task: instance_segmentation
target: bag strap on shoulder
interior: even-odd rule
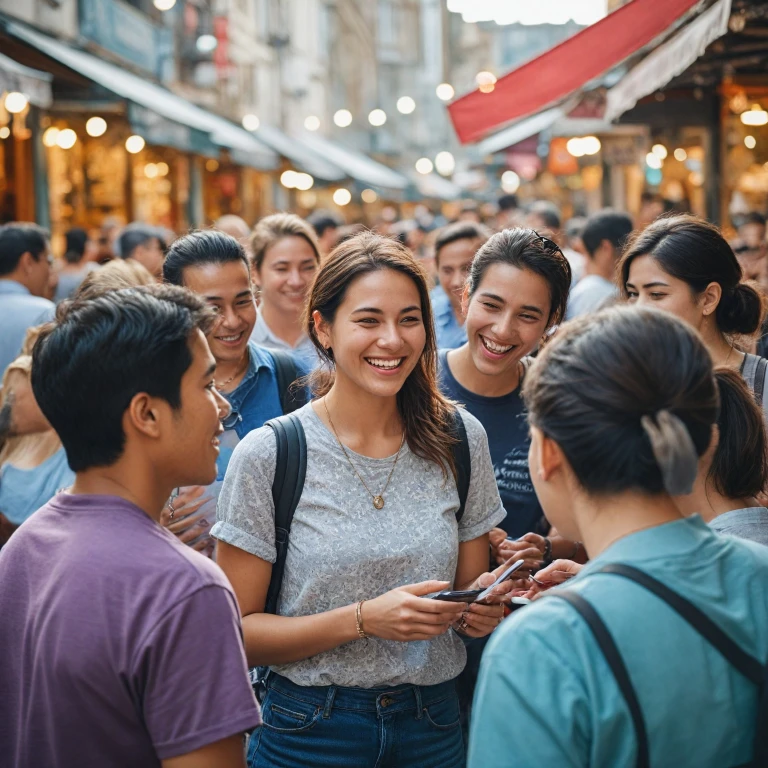
[[[272,492],[275,514],[275,534],[276,560],[273,567],[265,605],[265,613],[275,613],[282,583],[288,548],[289,534],[292,520],[302,494],[306,474],[307,452],[306,438],[302,424],[296,415],[289,414],[269,421],[265,424],[272,428],[275,434],[277,447],[275,473],[272,486]]]
[[[565,600],[579,613],[588,625],[610,668],[629,710],[635,733],[637,745],[636,768],[648,768],[650,764],[647,730],[638,699],[622,657],[608,629],[592,605],[584,598],[572,591],[563,590],[551,593],[550,597],[555,597]]]
[[[306,404],[306,394],[305,389],[294,384],[299,377],[295,360],[289,353],[270,349],[269,353],[274,361],[277,386],[283,414],[289,414]]]
[[[759,405],[762,407],[764,402],[765,392],[766,372],[768,369],[768,362],[765,358],[761,357],[756,365],[754,387],[754,393]]]
[[[460,522],[464,514],[468,495],[471,477],[471,456],[468,437],[463,420],[458,408],[455,408],[453,414],[453,430],[458,442],[454,444],[452,450],[457,477],[456,481],[460,504],[456,514],[456,521]]]

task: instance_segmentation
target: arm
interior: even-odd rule
[[[242,735],[236,735],[206,746],[188,754],[163,760],[161,764],[163,768],[246,768],[243,739]]]
[[[263,613],[272,569],[269,562],[220,540],[218,544],[217,560],[233,587],[241,610],[247,660],[250,665],[284,664],[305,659],[358,639],[356,624],[356,603],[311,616],[287,617]],[[363,603],[362,614],[364,630],[370,636],[401,641],[426,640],[444,633],[465,607],[461,604],[427,600],[419,597],[447,588],[447,582],[429,581],[396,589]]]

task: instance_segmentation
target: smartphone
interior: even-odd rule
[[[513,573],[524,566],[525,562],[521,560],[514,563],[501,574],[491,585],[486,588],[467,590],[447,590],[434,595],[432,599],[453,602],[473,603],[487,598],[496,586],[509,579]]]

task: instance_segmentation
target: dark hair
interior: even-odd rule
[[[765,227],[766,225],[766,216],[757,211],[752,211],[744,215],[738,226],[739,228],[748,224],[756,224]]]
[[[316,211],[307,217],[307,221],[313,228],[318,238],[322,237],[328,229],[335,229],[341,227],[343,223],[337,216],[327,211]]]
[[[551,230],[559,230],[561,226],[561,214],[559,208],[553,203],[542,199],[531,204],[528,210],[528,214],[533,214],[539,216],[544,224]]]
[[[492,233],[490,229],[482,224],[470,221],[460,221],[448,225],[438,230],[435,238],[434,249],[435,260],[439,263],[439,253],[443,248],[452,243],[462,240],[479,240],[478,247],[484,243],[491,237]]]
[[[131,257],[135,249],[153,239],[157,239],[162,248],[164,240],[159,231],[154,228],[140,224],[131,224],[124,228],[117,239],[117,250],[120,257],[126,259]]]
[[[470,297],[477,291],[488,268],[497,263],[507,264],[522,270],[527,269],[543,277],[549,286],[551,304],[547,327],[561,322],[565,314],[572,277],[570,265],[560,249],[553,241],[542,237],[532,229],[522,228],[504,229],[495,234],[477,251],[467,279]]]
[[[33,223],[21,222],[13,222],[0,226],[0,275],[9,275],[18,268],[20,260],[23,254],[29,252],[37,262],[46,248],[50,233],[41,227]]]
[[[497,200],[497,204],[500,211],[504,211],[517,210],[519,207],[518,197],[514,194],[506,194],[501,196]]]
[[[678,318],[655,309],[622,306],[611,308],[568,322],[542,352],[524,380],[523,391],[530,422],[560,446],[581,485],[591,494],[617,493],[634,489],[656,495],[665,491],[665,481],[642,417],[656,420],[662,411],[677,417],[688,432],[697,456],[703,455],[709,445],[718,410],[718,398],[710,355],[698,335]]]
[[[411,278],[419,293],[423,320],[426,333],[426,344],[420,359],[397,395],[397,403],[409,447],[417,456],[436,463],[455,475],[456,470],[451,449],[456,440],[451,436],[452,406],[441,394],[437,381],[437,347],[426,272],[407,248],[391,238],[381,236],[371,232],[364,232],[336,246],[318,272],[309,295],[305,313],[305,323],[310,337],[326,365],[321,365],[312,376],[313,391],[319,396],[326,394],[333,385],[334,352],[325,348],[318,337],[312,315],[316,310],[329,324],[334,321],[337,311],[353,282],[361,276],[382,270],[391,270]]]
[[[589,217],[581,233],[581,239],[590,257],[593,257],[603,241],[609,241],[616,251],[620,252],[633,229],[633,221],[627,214],[611,210],[604,210]]]
[[[703,292],[710,283],[715,282],[721,286],[722,294],[715,316],[719,330],[726,334],[752,334],[760,327],[764,313],[764,298],[751,284],[741,282],[743,276],[742,269],[731,247],[714,225],[688,214],[680,214],[659,218],[631,239],[619,263],[622,293],[627,297],[626,286],[632,261],[641,256],[650,255],[666,273],[687,283],[695,294]]]
[[[45,328],[33,349],[32,388],[40,408],[61,439],[71,469],[76,472],[99,466],[111,466],[121,457],[125,446],[122,418],[133,397],[142,392],[164,399],[176,410],[181,406],[181,380],[191,363],[190,336],[196,328],[207,333],[214,318],[202,299],[185,289],[166,284],[108,292],[87,301],[64,302],[57,311],[57,322]]]
[[[163,265],[163,278],[165,282],[179,286],[184,286],[184,272],[185,268],[208,264],[222,264],[240,261],[245,267],[250,279],[250,270],[248,258],[243,247],[234,237],[218,230],[211,229],[191,232],[175,240],[168,250]]]
[[[766,446],[766,429],[762,410],[740,373],[731,369],[721,368],[715,371],[720,400],[720,411],[717,423],[719,430],[719,439],[708,474],[716,490],[728,499],[752,498],[765,491],[768,484],[768,452]]]
[[[71,264],[76,264],[83,258],[88,238],[88,234],[83,228],[72,228],[65,233],[65,241],[66,245],[64,257],[67,262]]]
[[[263,218],[256,225],[250,240],[253,262],[256,269],[260,270],[267,251],[271,247],[284,238],[294,236],[303,238],[311,247],[318,263],[321,259],[316,235],[314,230],[305,220],[294,214],[286,213],[278,213]]]

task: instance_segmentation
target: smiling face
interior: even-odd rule
[[[464,287],[474,256],[481,241],[474,239],[468,239],[464,238],[447,244],[440,249],[436,257],[438,265],[438,276],[441,286],[448,297],[455,312],[461,315],[461,300]]]
[[[303,310],[305,300],[318,266],[315,250],[302,236],[289,235],[281,239],[267,249],[260,267],[255,273],[260,289],[261,302],[270,309],[295,317]]]
[[[418,363],[426,345],[426,331],[423,320],[420,294],[415,282],[405,274],[391,269],[381,269],[357,277],[349,286],[332,322],[326,322],[316,310],[313,317],[319,340],[323,345],[332,349],[336,368],[337,382],[350,383],[372,395],[387,397],[396,395]]]
[[[630,303],[651,306],[671,313],[698,330],[702,327],[704,317],[713,311],[706,300],[706,291],[698,296],[693,291],[688,283],[665,272],[657,261],[650,255],[636,257],[631,263],[625,288]]]
[[[534,349],[546,330],[551,308],[550,290],[546,279],[529,269],[521,269],[505,263],[495,263],[487,268],[475,292],[469,299],[465,326],[473,362],[478,371],[486,375],[503,375],[513,371],[520,360]]]
[[[250,336],[256,321],[256,311],[248,266],[240,259],[231,262],[202,264],[194,267],[186,267],[183,271],[183,285],[203,297],[210,306],[215,308],[218,316],[217,321],[208,337],[210,348],[217,363],[240,361],[244,356]]]

